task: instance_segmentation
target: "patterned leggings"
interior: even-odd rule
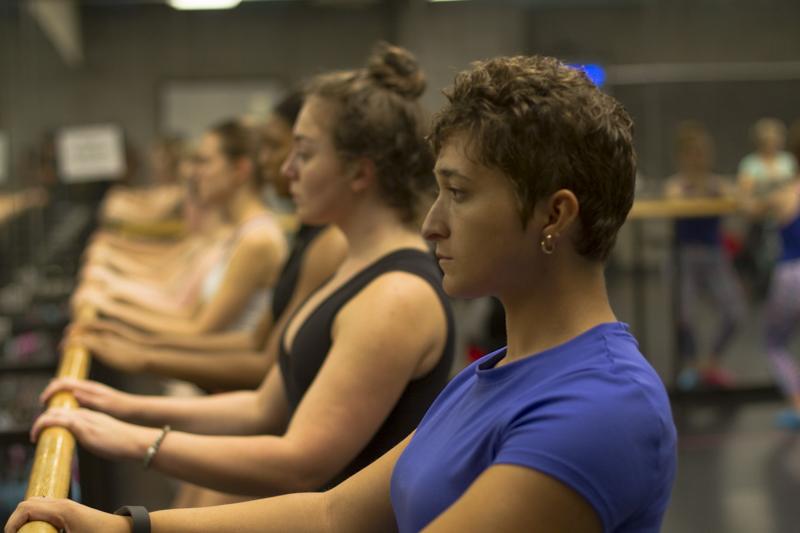
[[[793,334],[800,318],[800,259],[778,263],[774,271],[765,316],[767,353],[776,379],[783,392],[788,396],[800,395],[800,368],[788,349]]]
[[[705,296],[709,298],[719,319],[719,323],[715,332],[710,354],[721,356],[729,344],[746,314],[745,303],[739,283],[729,261],[720,247],[700,245],[683,245],[679,251],[680,267],[680,299],[678,323],[678,351],[683,361],[693,361],[697,354],[696,328],[698,309],[701,297]]]

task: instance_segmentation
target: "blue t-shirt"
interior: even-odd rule
[[[391,498],[400,533],[419,532],[460,497],[483,471],[496,464],[512,464],[531,468],[555,478],[581,494],[596,511],[606,532],[657,532],[668,503],[676,467],[676,433],[667,396],[660,378],[641,354],[625,323],[600,324],[566,343],[532,356],[494,368],[505,355],[504,348],[475,362],[454,378],[431,406],[396,465],[391,479]]]
[[[782,247],[782,253],[779,262],[793,261],[800,258],[800,214],[792,221],[781,228],[780,232]]]

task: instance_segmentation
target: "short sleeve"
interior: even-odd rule
[[[793,154],[787,153],[787,165],[789,173],[792,176],[796,174],[798,169],[798,163]]]
[[[618,390],[618,386],[611,384],[599,388],[593,382],[585,392],[550,397],[521,409],[508,424],[494,464],[511,464],[531,468],[557,479],[583,496],[597,512],[606,531],[612,531],[617,525],[642,508],[652,496],[659,466],[659,443],[663,440],[661,424],[644,399],[633,390]],[[581,387],[572,387],[579,392]]]
[[[753,167],[758,161],[750,155],[743,157],[739,164],[738,171],[738,175],[746,175],[753,176],[757,173],[757,169]]]

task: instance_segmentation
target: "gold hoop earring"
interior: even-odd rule
[[[554,239],[552,234],[546,234],[544,238],[541,240],[540,244],[543,254],[549,255],[553,254],[555,250],[555,244]]]

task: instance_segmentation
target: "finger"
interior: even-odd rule
[[[39,397],[40,404],[45,405],[52,397],[52,396],[58,392],[65,391],[72,391],[82,385],[83,380],[78,380],[74,378],[66,377],[52,379],[42,392]]]
[[[30,432],[31,442],[36,442],[40,436],[42,431],[49,427],[62,427],[69,430],[79,441],[80,439],[75,422],[78,410],[59,408],[47,410],[35,420]]]
[[[30,515],[28,511],[28,507],[22,501],[11,515],[4,528],[4,533],[15,533],[25,524],[30,521],[29,519]]]
[[[17,508],[11,516],[5,528],[5,533],[15,533],[27,523],[34,521],[43,521],[49,523],[59,529],[64,529],[66,524],[61,512],[63,506],[57,504],[57,500],[50,498],[33,497],[20,503]]]
[[[65,333],[71,336],[78,335],[84,333],[88,330],[85,323],[77,322],[72,322],[69,327],[69,328]]]
[[[102,398],[107,397],[109,392],[114,390],[113,389],[95,381],[70,378],[60,378],[52,382],[48,387],[54,389],[50,392],[44,391],[51,395],[61,391],[68,391],[72,393],[76,400],[81,406],[86,407],[95,408],[100,406]]]

